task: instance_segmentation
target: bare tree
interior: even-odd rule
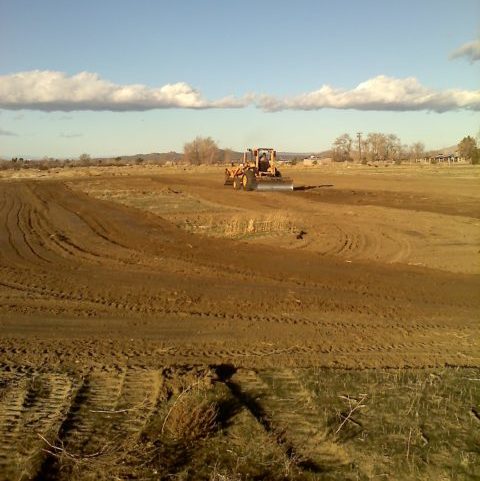
[[[416,142],[411,145],[410,150],[410,155],[417,163],[417,161],[425,156],[425,145],[421,142]]]
[[[80,164],[85,166],[89,165],[91,160],[91,156],[89,154],[85,153],[84,153],[79,156],[79,160]]]
[[[184,147],[184,160],[188,163],[195,165],[206,164],[212,164],[219,161],[219,150],[215,141],[210,137],[203,138],[201,137],[196,137],[193,141],[185,144]]]
[[[385,136],[385,160],[400,160],[402,151],[401,146],[401,142],[398,136],[394,134],[389,134]]]
[[[336,138],[333,144],[333,161],[347,161],[351,160],[351,156],[350,156],[352,145],[353,140],[349,134],[346,133]]]
[[[398,136],[394,134],[373,133],[369,133],[362,146],[366,158],[371,161],[390,160],[397,160],[401,159],[403,155],[402,145]]]

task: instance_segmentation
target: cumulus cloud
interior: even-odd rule
[[[17,134],[13,132],[6,130],[0,128],[0,136],[17,136]]]
[[[397,111],[415,111],[424,110],[442,112],[461,109],[480,110],[480,91],[471,91],[456,89],[440,91],[425,87],[414,77],[399,79],[381,75],[361,83],[353,89],[341,89],[323,85],[320,89],[289,98],[280,99],[272,96],[264,95],[259,98],[258,105],[266,111],[272,112],[286,109],[297,110],[317,110],[325,108],[340,109],[352,109],[370,111],[374,110]]]
[[[472,63],[480,60],[480,37],[479,39],[466,43],[455,50],[450,54],[450,59],[454,59],[458,58],[465,57]]]
[[[281,98],[269,95],[248,94],[240,98],[231,96],[215,100],[206,100],[200,92],[183,82],[165,85],[161,87],[153,88],[140,84],[120,85],[102,79],[98,74],[85,72],[70,76],[61,72],[39,70],[0,76],[0,108],[13,110],[26,109],[46,111],[76,111],[80,110],[139,111],[154,109],[179,108],[197,109],[222,108],[240,108],[252,105],[270,112],[285,110],[317,110],[325,108],[340,109],[399,111],[416,111],[423,110],[441,112],[462,109],[480,111],[480,91],[472,91],[457,89],[438,91],[424,86],[414,77],[399,79],[381,75],[368,80],[351,89],[342,89],[326,85],[317,90],[286,98]]]
[[[151,88],[141,84],[123,85],[118,85],[103,79],[96,73],[83,72],[70,76],[62,72],[54,71],[42,71],[37,70],[0,76],[0,108],[9,109],[27,109],[47,111],[104,110],[117,111],[139,111],[151,109],[176,108],[204,109],[209,108],[229,108],[244,107],[245,100],[229,97],[213,101],[209,101],[203,98],[199,92],[184,82],[169,84],[156,88]]]

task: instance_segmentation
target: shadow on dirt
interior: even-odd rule
[[[319,188],[330,187],[334,187],[334,184],[323,184],[321,185],[303,185],[294,187],[293,191],[304,191]]]

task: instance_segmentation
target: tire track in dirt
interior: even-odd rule
[[[75,236],[77,229],[87,226],[88,232],[94,232],[83,219],[73,212],[66,211],[62,213],[60,205],[49,200],[45,190],[29,183],[25,185],[17,184],[14,189],[5,189],[7,198],[13,199],[16,221],[12,227],[11,214],[7,214],[7,226],[10,233],[10,242],[17,251],[18,256],[24,258],[17,247],[18,242],[14,240],[13,233],[18,231],[18,234],[22,240],[20,244],[35,257],[32,259],[26,258],[32,264],[36,264],[35,258],[48,263],[54,262],[58,265],[66,265],[73,266],[90,261],[98,264],[99,259],[103,264],[110,256],[105,252],[109,249],[104,248],[104,253],[100,255],[88,248],[78,245],[62,232],[64,228],[74,228],[72,232]],[[65,225],[56,225],[49,219],[68,220]],[[92,245],[92,239],[88,239],[87,246]],[[8,196],[9,191],[15,195]],[[103,237],[101,241],[105,244]],[[118,261],[115,257],[111,259]],[[93,238],[93,245],[96,244]],[[15,208],[19,204],[18,210]]]
[[[39,254],[36,248],[34,248],[34,242],[32,242],[32,235],[34,231],[31,220],[31,206],[22,201],[17,216],[17,227],[22,237],[23,243],[25,247],[27,252],[32,255],[32,262],[35,264],[40,261],[40,265],[44,262],[50,265],[51,261],[45,258],[43,255]]]
[[[0,401],[0,473],[6,472],[7,466],[9,465],[12,452],[12,446],[15,446],[21,426],[22,416],[24,409],[24,405],[27,393],[27,379],[16,380],[7,378],[4,382],[8,383],[2,394]],[[2,479],[9,479],[6,476]],[[2,376],[2,380],[6,379]],[[13,453],[16,451],[13,448]]]
[[[108,259],[115,261],[119,260],[105,253],[109,247],[104,248],[103,254],[99,254],[93,251],[89,246],[98,244],[94,239],[89,239],[85,247],[74,241],[71,237],[79,237],[87,227],[88,232],[93,233],[93,237],[99,237],[105,240],[105,236],[101,234],[88,223],[79,213],[64,208],[57,200],[50,198],[49,192],[38,188],[38,186],[33,186],[30,190],[32,197],[32,203],[37,203],[49,205],[50,218],[57,219],[62,219],[66,221],[63,225],[56,226],[44,215],[38,211],[36,217],[36,231],[40,236],[40,240],[43,245],[58,256],[69,258],[69,262],[78,263],[80,260],[84,262],[104,263]],[[72,231],[67,233],[61,232],[65,229]],[[107,238],[107,242],[111,243]]]
[[[156,405],[163,383],[163,379],[158,371],[138,369],[129,369],[125,376],[121,393],[118,399],[116,409],[119,410],[126,410],[127,415],[123,416],[112,428],[114,434],[119,436],[140,434],[145,426]],[[134,415],[128,415],[130,411]]]
[[[367,352],[370,344],[373,359],[377,352],[394,352],[390,346],[398,346],[399,356],[416,354],[418,342],[430,335],[437,343],[426,346],[425,361],[432,354],[438,363],[438,346],[447,344],[447,326],[472,329],[471,319],[479,306],[473,295],[477,278],[412,268],[355,262],[349,263],[318,254],[209,238],[184,232],[158,216],[106,201],[101,201],[67,188],[63,184],[47,181],[7,183],[1,185],[3,223],[8,227],[0,236],[2,263],[0,267],[0,309],[4,315],[0,321],[11,337],[33,336],[35,332],[62,340],[63,359],[71,357],[67,339],[92,338],[97,344],[91,352],[104,353],[101,336],[106,336],[109,322],[118,327],[107,335],[119,340],[131,335],[136,339],[172,339],[183,359],[200,351],[207,360],[230,355],[229,350],[217,347],[214,342],[231,343],[233,356],[238,347],[253,362],[256,356],[269,357],[268,350],[258,351],[259,339],[272,346],[273,351],[300,345],[314,339],[311,359],[325,345],[333,353],[346,350]],[[348,229],[336,221],[344,239],[343,254],[350,257],[376,243],[370,232],[357,232],[356,224]],[[291,354],[303,363],[309,354],[293,348]],[[10,359],[16,359],[19,355],[6,349],[3,354]],[[15,322],[15,316],[31,319],[31,324]],[[38,359],[33,342],[30,357]],[[249,343],[252,347],[250,357],[243,347]],[[192,348],[184,346],[195,335]],[[410,343],[404,343],[404,337],[413,335]],[[98,321],[80,324],[80,319]],[[122,360],[129,353],[121,351]]]
[[[27,231],[24,233],[25,237],[25,241],[27,241],[27,233],[35,239],[30,245],[33,252],[34,251],[38,258],[42,260],[48,264],[52,264],[52,259],[50,259],[44,255],[39,253],[44,245],[44,241],[39,234],[36,228],[37,223],[34,221],[41,215],[35,209],[35,207],[31,207],[28,211],[27,224]],[[34,242],[37,244],[34,249]]]
[[[308,397],[310,396],[293,371],[286,369],[257,373],[243,369],[237,371],[227,384],[231,389],[233,394],[241,400],[268,431],[276,434],[280,442],[290,454],[299,457],[302,467],[318,472],[324,472],[341,467],[350,461],[344,449],[328,439],[325,427],[319,425],[318,420],[322,417]]]
[[[117,369],[102,371],[93,371],[88,374],[79,390],[61,427],[58,440],[53,440],[52,444],[61,445],[64,453],[58,451],[56,456],[50,455],[44,462],[37,479],[70,479],[71,469],[77,468],[75,458],[81,464],[82,460],[99,456],[109,456],[126,446],[130,447],[135,439],[139,437],[156,405],[162,383],[159,372],[155,370],[131,369]]]
[[[72,383],[67,376],[59,374],[40,374],[21,378],[17,386],[7,393],[0,403],[0,417],[3,421],[0,425],[0,437],[2,441],[0,445],[0,479],[31,479],[39,468],[44,456],[43,450],[46,446],[40,436],[47,437],[56,436],[62,420],[65,415],[69,405],[72,388]]]
[[[108,428],[111,418],[109,411],[114,411],[122,388],[125,372],[119,372],[105,373],[97,372],[87,376],[79,390],[72,404],[70,411],[62,428],[61,439],[67,451],[79,455],[97,452],[103,445],[105,432]]]
[[[11,250],[17,258],[16,260],[24,260],[20,252],[14,239],[15,226],[12,227],[11,222],[11,218],[16,216],[15,211],[15,202],[16,198],[12,196],[7,196],[7,200],[6,205],[4,216],[5,222],[5,230],[7,234],[7,238],[8,240],[7,245],[7,249]]]

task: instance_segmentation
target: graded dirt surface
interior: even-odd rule
[[[472,187],[478,180],[477,169],[465,170],[463,179],[456,171],[439,173],[440,192],[435,187],[435,172],[418,172],[415,181],[406,181],[397,170],[396,176],[363,170],[353,175],[336,171],[293,172],[298,190],[289,193],[237,192],[220,184],[221,172],[150,170],[133,169],[129,175],[113,176],[107,171],[96,177],[76,177],[46,180],[4,179],[0,184],[0,302],[3,361],[42,364],[138,363],[146,366],[176,362],[213,363],[230,362],[256,366],[283,363],[302,366],[379,367],[458,365],[475,366],[480,364],[478,315],[480,306],[479,224],[478,194]]]
[[[273,449],[304,460],[320,456],[322,462],[296,467],[318,474],[354,462],[343,445],[322,444],[322,450],[313,456],[297,437],[313,437],[310,421],[316,414],[295,409],[289,414],[280,392],[269,408],[269,382],[278,387],[287,382],[295,403],[321,395],[302,376],[312,376],[311,369],[394,368],[434,369],[432,376],[477,381],[480,364],[480,212],[479,169],[470,166],[440,167],[339,168],[289,169],[297,188],[292,192],[238,192],[222,185],[222,168],[173,169],[145,167],[67,169],[50,172],[1,173],[0,188],[0,438],[0,471],[9,479],[77,479],[62,468],[65,458],[77,467],[91,455],[103,455],[111,414],[126,414],[121,422],[116,419],[114,437],[140,436],[160,399],[165,407],[162,434],[180,388],[194,385],[198,370],[208,371],[209,382],[226,387],[242,406],[229,415],[237,429],[246,421],[281,440]],[[469,387],[463,429],[478,425],[479,391]],[[355,475],[324,479],[369,479],[383,473],[363,466]],[[406,430],[409,459],[413,435],[421,445],[424,431]],[[285,412],[279,425],[267,412]],[[66,447],[61,453],[53,441],[58,435]],[[467,455],[465,479],[474,471]],[[312,479],[296,473],[280,479]],[[42,453],[47,441],[53,444],[47,457]],[[165,473],[178,472],[178,467],[167,465]],[[437,370],[457,369],[455,376]],[[20,439],[28,439],[22,449],[16,447]],[[265,406],[256,405],[256,398],[264,398]],[[278,436],[286,421],[285,436]],[[21,459],[13,463],[12,451]],[[424,479],[436,479],[432,471]]]

